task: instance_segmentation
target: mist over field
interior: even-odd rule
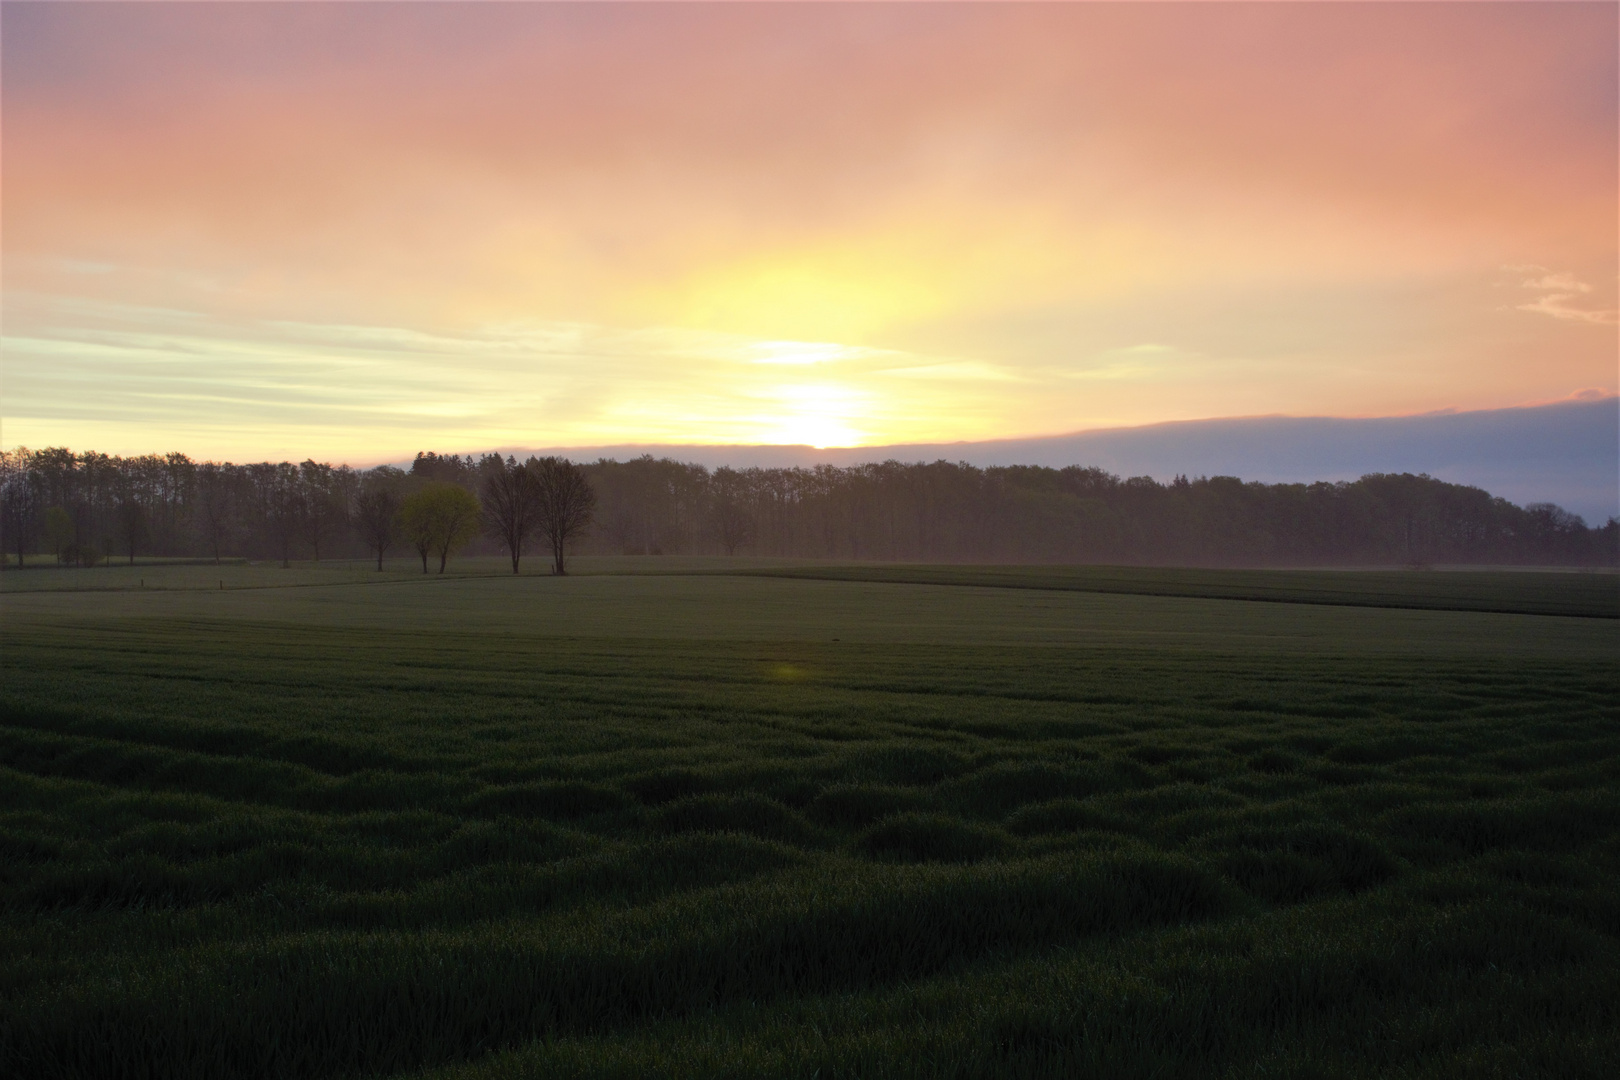
[[[1620,566],[1620,519],[1595,526],[1550,502],[1518,506],[1483,490],[1414,474],[1369,474],[1350,482],[1271,485],[1229,477],[1124,478],[1094,467],[974,466],[946,461],[782,468],[717,468],[652,456],[578,463],[562,456],[418,454],[407,470],[387,466],[361,471],[319,462],[199,463],[179,453],[128,458],[49,447],[0,454],[0,536],[7,565],[93,566],[112,557],[279,559],[375,557],[379,572],[390,550],[417,550],[425,573],[433,555],[442,574],[452,554],[505,552],[518,574],[524,553],[547,552],[558,575],[570,554],[754,556],[850,560],[1246,566],[1510,565],[1596,567]]]
[[[5,3],[0,23],[0,1080],[1610,1080],[1620,1073],[1620,5],[1609,3]]]
[[[1165,483],[1177,476],[1232,476],[1263,483],[1304,483],[1355,480],[1370,473],[1422,473],[1452,483],[1481,488],[1517,504],[1554,503],[1596,525],[1620,514],[1620,398],[1597,394],[1590,399],[1519,408],[1366,419],[1266,416],[1180,422],[1025,439],[854,447],[654,445],[628,445],[502,450],[511,453],[563,453],[587,462],[602,457],[623,461],[646,454],[717,467],[782,467],[946,460],[980,467],[1092,465],[1123,477],[1148,476]]]

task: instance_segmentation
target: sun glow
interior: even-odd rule
[[[800,366],[827,363],[862,355],[862,350],[831,343],[791,341],[762,341],[752,346],[751,351],[755,354],[751,362],[758,364]]]
[[[791,443],[830,447],[951,443],[1220,416],[1400,414],[1557,400],[1579,386],[1615,390],[1615,99],[1590,88],[1613,85],[1615,5],[1270,5],[1264,12],[1195,4],[1175,15],[1143,5],[648,5],[488,5],[475,14],[441,5],[5,5],[5,285],[0,291],[0,440],[133,454],[168,449],[239,459],[407,460],[416,450]]]
[[[852,426],[851,418],[864,410],[866,394],[851,387],[829,383],[778,386],[767,392],[778,404],[776,415],[768,425],[772,443],[807,445],[818,448],[861,445],[867,434]]]

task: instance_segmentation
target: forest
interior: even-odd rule
[[[934,562],[1087,563],[1208,566],[1501,565],[1620,565],[1620,520],[1594,526],[1552,504],[1515,505],[1482,490],[1413,474],[1371,474],[1349,483],[1265,484],[1230,477],[1122,478],[1095,467],[977,467],[944,461],[805,468],[717,468],[646,457],[578,464],[595,506],[589,525],[568,540],[570,553],[656,555],[701,554]],[[385,466],[364,470],[312,461],[240,464],[195,461],[181,453],[127,457],[57,448],[0,453],[0,537],[8,566],[97,562],[151,557],[266,560],[356,558],[369,552],[361,512],[368,493],[386,493],[389,506],[430,485],[456,485],[476,497],[487,496],[489,479],[518,463],[499,456],[419,453],[408,469]],[[486,514],[485,528],[468,534],[468,553],[495,554],[505,550],[498,527]],[[392,555],[410,554],[402,534]]]

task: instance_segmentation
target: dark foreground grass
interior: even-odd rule
[[[1142,647],[637,640],[178,619],[49,620],[5,625],[0,721],[0,1075],[36,1077],[641,1076],[1612,1076],[1620,1069],[1620,683],[1610,656],[1298,654]]]

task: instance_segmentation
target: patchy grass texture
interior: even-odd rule
[[[1620,1074],[1620,644],[1613,575],[1290,574],[974,568],[791,567],[691,561],[666,567],[601,559],[571,579],[499,576],[474,563],[445,578],[343,566],[32,570],[5,575],[0,749],[0,1075],[35,1077],[1369,1077],[1608,1076]]]

